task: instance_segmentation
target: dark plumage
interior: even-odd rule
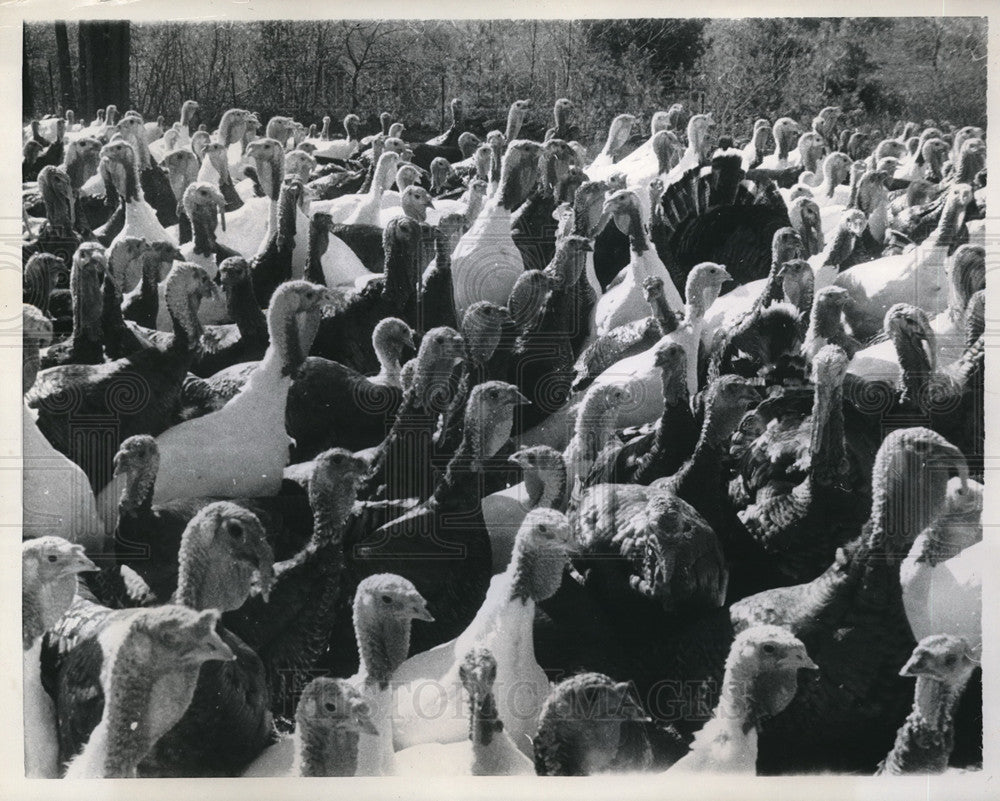
[[[882,443],[874,468],[872,514],[860,537],[839,551],[827,571],[810,583],[766,591],[735,603],[729,611],[738,630],[763,622],[781,625],[801,639],[820,669],[814,680],[804,684],[788,708],[763,727],[759,738],[759,771],[859,770],[871,773],[890,748],[897,726],[910,708],[911,688],[897,673],[915,646],[902,602],[898,567],[917,534],[932,520],[943,503],[949,469],[968,476],[964,458],[956,448],[928,429],[914,428],[891,432]]]
[[[647,485],[656,479],[674,475],[692,454],[698,439],[699,429],[691,410],[687,384],[687,359],[683,348],[677,343],[668,341],[657,347],[655,364],[662,369],[662,382],[665,406],[663,414],[655,426],[645,426],[621,444],[613,443],[602,451],[598,457],[588,479],[591,483],[631,483]]]
[[[383,278],[370,281],[363,290],[349,296],[344,306],[330,313],[325,311],[312,350],[312,355],[321,356],[367,374],[377,372],[378,364],[369,333],[378,322],[388,316],[398,317],[413,328],[415,324],[421,229],[416,221],[401,217],[393,220],[386,226],[383,240],[386,257]]]
[[[180,402],[181,383],[186,375],[201,333],[200,325],[190,306],[214,293],[214,286],[203,268],[180,262],[167,278],[167,299],[174,325],[174,333],[166,349],[146,348],[115,361],[97,365],[65,365],[42,371],[26,398],[29,406],[38,410],[38,426],[52,445],[82,467],[96,492],[110,480],[113,457],[121,441],[134,434],[159,434],[171,424]],[[95,421],[112,421],[111,427]]]
[[[272,232],[271,237],[264,250],[252,259],[251,266],[254,293],[259,307],[267,307],[274,292],[280,284],[292,278],[292,256],[295,246],[295,236],[306,236],[306,232],[296,230],[296,221],[299,205],[302,201],[303,185],[297,178],[281,184],[278,200],[278,219],[277,230]],[[320,285],[325,285],[325,281],[319,281]]]
[[[417,330],[423,332],[439,326],[458,327],[458,323],[454,300],[454,291],[451,268],[451,257],[458,240],[467,228],[463,216],[456,213],[442,215],[434,231],[435,260],[424,271],[418,293]]]
[[[520,431],[527,430],[564,406],[569,399],[575,372],[575,355],[573,343],[579,339],[580,332],[589,333],[589,316],[577,307],[575,291],[582,281],[586,258],[592,247],[587,239],[577,235],[569,235],[561,241],[552,261],[544,273],[548,283],[548,290],[538,314],[528,321],[513,347],[508,378],[519,386],[532,403],[518,414],[516,429]]]
[[[155,776],[237,775],[274,738],[260,659],[236,637],[222,629],[221,637],[237,655],[236,660],[201,669],[193,698],[178,722],[170,729],[140,765],[139,775]],[[266,595],[272,580],[272,556],[255,515],[231,503],[222,502],[204,508],[185,529],[180,555],[180,580],[175,602],[195,610],[239,608],[251,592],[251,579],[259,575],[259,587]],[[43,644],[43,681],[55,700],[60,722],[60,755],[64,762],[80,751],[102,716],[106,698],[100,678],[104,657],[98,636],[110,626],[128,619],[131,611],[116,611],[80,597]],[[207,740],[215,745],[214,749],[203,748]]]
[[[226,259],[220,264],[216,281],[221,284],[226,298],[227,314],[234,322],[228,325],[210,326],[206,329],[206,338],[211,340],[209,346],[202,350],[191,365],[191,371],[194,375],[207,378],[228,367],[248,362],[256,362],[262,359],[269,344],[269,338],[266,319],[254,295],[254,285],[251,267],[242,257],[234,256]]]
[[[789,225],[788,210],[773,184],[767,181],[753,185],[744,183],[739,154],[727,154],[713,158],[711,174],[703,177],[699,175],[701,168],[694,168],[668,187],[661,200],[663,225],[651,229],[651,240],[677,286],[684,286],[688,271],[698,263],[709,261],[725,265],[730,274],[740,284],[765,277],[771,264],[771,243],[776,230]]]
[[[140,257],[142,272],[140,281],[132,290],[124,294],[122,302],[122,317],[146,328],[155,329],[159,307],[159,286],[163,264],[169,265],[175,260],[183,262],[184,258],[179,250],[169,242],[150,242]]]
[[[286,430],[296,442],[292,455],[293,461],[303,461],[330,447],[341,447],[356,451],[377,445],[385,439],[403,397],[399,374],[404,349],[413,348],[412,332],[406,324],[396,318],[386,318],[377,325],[372,335],[373,343],[381,365],[380,373],[371,379],[344,365],[315,356],[307,358],[289,391],[285,417]]]
[[[412,381],[406,386],[401,404],[388,434],[377,449],[359,493],[362,498],[382,497],[389,500],[416,498],[422,501],[432,494],[435,482],[434,439],[439,417],[447,411],[458,389],[453,380],[455,369],[465,357],[464,339],[453,329],[441,327],[428,331],[423,337],[415,360]]]
[[[848,360],[843,350],[834,345],[826,345],[812,362],[815,397],[811,415],[786,434],[777,423],[769,425],[751,447],[747,459],[757,457],[756,473],[768,471],[767,479],[755,476],[754,502],[739,513],[739,518],[753,537],[771,555],[773,564],[793,581],[809,581],[819,575],[830,563],[837,548],[857,537],[867,517],[864,501],[866,493],[853,485],[844,433],[843,382]],[[768,470],[781,459],[785,436],[804,441],[791,443],[790,457],[798,456],[785,475],[779,470]],[[794,481],[804,471],[804,478]]]
[[[103,247],[96,243],[89,242],[81,245],[74,255],[70,276],[70,289],[73,302],[73,327],[70,339],[50,347],[41,358],[39,366],[43,369],[63,365],[94,365],[102,363],[104,359],[101,324],[101,290],[107,266],[107,260]]]
[[[648,720],[641,708],[631,696],[627,682],[616,683],[608,676],[596,673],[581,673],[556,684],[541,710],[538,734],[534,742],[534,757],[536,774],[544,776],[582,776],[609,771],[633,771],[647,769],[652,761],[650,746],[642,724]]]
[[[428,501],[376,530],[362,533],[361,538],[351,543],[348,555],[354,584],[371,574],[391,572],[409,579],[424,598],[435,621],[414,631],[412,646],[416,653],[456,637],[470,623],[485,597],[492,570],[490,542],[480,507],[483,461],[492,457],[509,437],[513,420],[513,406],[526,400],[514,386],[500,382],[488,382],[473,388],[466,411],[462,443]]]
[[[358,479],[366,465],[343,449],[334,449],[317,458],[309,487],[309,496],[314,518],[313,531],[308,543],[295,555],[275,565],[275,576],[269,599],[253,597],[241,608],[223,615],[224,624],[256,651],[264,665],[273,713],[288,716],[293,714],[295,696],[311,677],[310,672],[326,648],[335,624],[337,606],[343,594],[350,598],[351,588],[343,571],[350,552],[345,553],[344,524],[354,504]]]

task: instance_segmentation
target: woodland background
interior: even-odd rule
[[[986,125],[987,22],[985,18],[936,18],[656,19],[530,21],[281,21],[246,23],[40,23],[24,25],[24,118],[73,109],[81,119],[92,120],[97,108],[114,102],[121,112],[134,107],[150,120],[162,113],[170,124],[186,98],[199,100],[203,120],[214,126],[225,109],[236,106],[257,110],[263,121],[280,112],[308,125],[328,114],[336,121],[353,110],[373,131],[380,111],[389,111],[407,125],[407,139],[440,131],[450,97],[463,97],[470,131],[499,127],[513,98],[531,98],[536,106],[524,133],[537,136],[549,123],[553,99],[564,96],[578,103],[578,123],[584,142],[602,141],[612,116],[628,110],[647,121],[653,112],[680,101],[691,111],[710,110],[725,131],[748,134],[755,118],[788,115],[807,122],[824,105],[842,105],[855,120],[889,128],[891,119],[930,119]]]

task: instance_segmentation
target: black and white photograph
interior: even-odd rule
[[[924,798],[986,797],[995,717],[984,664],[983,583],[995,563],[988,505],[987,264],[998,257],[987,210],[988,72],[993,69],[987,5],[916,5],[906,16],[833,16],[834,8],[708,16],[680,7],[555,18],[470,7],[466,18],[427,12],[357,18],[345,7],[205,4],[201,16],[148,2],[71,7],[40,16],[0,9],[11,50],[3,95],[13,118],[19,93],[19,197],[8,174],[2,246],[5,356],[22,363],[20,428],[10,387],[3,525],[21,530],[21,570],[7,573],[11,627],[20,614],[23,676],[6,711],[16,743],[3,778],[46,798],[44,779],[246,779],[223,786],[252,794],[267,777],[410,777],[391,798],[449,778],[437,797],[476,798],[490,777],[523,777],[505,797],[540,797],[568,776],[665,799],[719,778],[749,794],[760,777],[871,778],[875,798],[907,786]],[[331,797],[360,798],[344,782],[322,785]]]

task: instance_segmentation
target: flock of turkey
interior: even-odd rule
[[[632,114],[617,116],[596,156],[578,143],[574,103],[560,98],[542,142],[519,137],[533,104],[513,101],[504,131],[467,131],[459,98],[449,128],[431,141],[411,144],[388,112],[372,136],[351,113],[340,138],[279,115],[266,121],[235,107],[215,121],[190,99],[172,126],[108,106],[88,125],[66,116],[33,121],[24,129],[23,590],[25,765],[29,777],[86,777],[592,774],[599,773],[935,773],[982,764],[981,611],[986,140],[982,129],[929,120],[879,132],[824,107],[808,125],[786,117],[729,132],[678,105],[653,115],[645,134]]]

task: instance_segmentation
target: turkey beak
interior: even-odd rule
[[[790,668],[819,669],[818,665],[808,656],[804,649],[799,650],[797,649],[782,659],[780,663],[782,667]]]
[[[913,654],[900,671],[899,675],[905,677],[916,677],[927,673],[926,662],[926,655],[922,652],[918,652]]]
[[[722,268],[721,283],[731,282],[735,280],[729,272],[724,267]]]
[[[431,623],[435,622],[435,618],[433,616],[428,610],[425,603],[415,605],[413,612],[413,619]]]
[[[427,199],[426,207],[430,209],[434,209],[437,207],[435,207],[431,198]]]
[[[523,454],[519,451],[512,454],[507,458],[507,462],[517,465],[523,470],[529,469],[529,466]]]
[[[74,557],[62,570],[62,575],[73,575],[84,572],[90,572],[97,571],[98,567],[85,555],[82,546],[77,546],[78,550],[75,551]]]
[[[196,659],[193,661],[233,661],[237,658],[229,646],[224,642],[216,631],[212,630],[208,637],[205,638],[201,644],[192,651],[190,655]]]
[[[511,393],[511,401],[512,405],[531,405],[531,401],[518,390],[514,389]]]

